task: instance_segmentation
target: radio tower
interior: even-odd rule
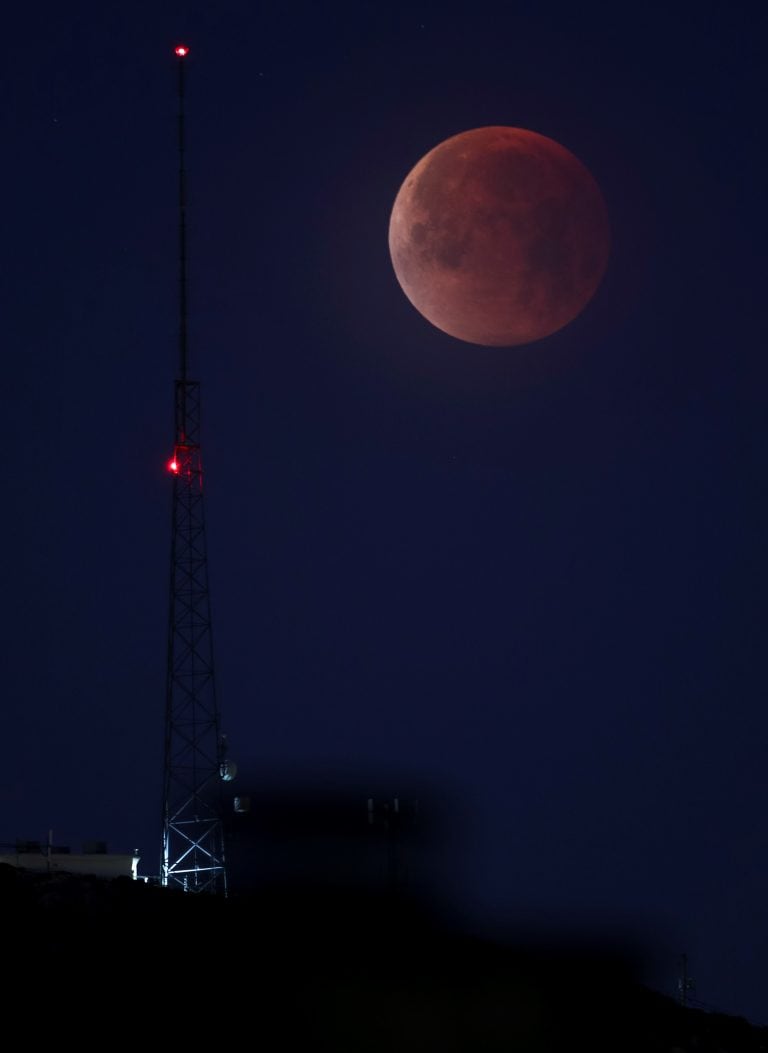
[[[168,467],[173,476],[172,531],[166,691],[161,884],[194,892],[227,893],[222,811],[222,781],[232,777],[233,769],[226,759],[225,740],[221,733],[215,685],[203,497],[203,477],[200,441],[200,383],[188,377],[186,215],[184,151],[184,69],[189,50],[185,45],[174,48],[178,60],[179,248],[179,372],[175,384],[175,444]]]

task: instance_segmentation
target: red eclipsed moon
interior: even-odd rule
[[[389,223],[389,250],[395,274],[408,300],[430,323],[451,336],[470,343],[489,346],[512,346],[541,340],[565,326],[583,310],[596,291],[606,270],[610,245],[610,229],[603,195],[589,171],[573,154],[552,139],[526,129],[490,125],[450,137],[427,153],[408,174],[396,196]]]

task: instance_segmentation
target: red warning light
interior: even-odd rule
[[[180,45],[175,48],[175,54],[179,57],[185,57],[189,52],[189,47],[182,45]]]
[[[168,470],[174,473],[178,473],[179,467],[178,461],[174,455],[168,463]]]

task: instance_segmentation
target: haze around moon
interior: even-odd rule
[[[393,203],[387,239],[394,272],[403,292],[419,313],[437,328],[462,341],[485,346],[515,346],[541,340],[566,326],[584,310],[602,282],[610,252],[610,227],[603,195],[591,173],[575,155],[552,139],[526,129],[503,126],[489,126],[466,131],[443,141],[422,157],[405,178]]]

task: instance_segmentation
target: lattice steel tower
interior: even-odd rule
[[[200,383],[188,377],[187,304],[187,249],[185,175],[184,71],[188,49],[181,45],[174,50],[178,60],[179,250],[179,372],[175,384],[175,440],[173,454],[168,465],[173,477],[172,526],[166,693],[161,884],[191,891],[227,894],[221,784],[230,777],[233,769],[227,762],[216,694],[203,497],[203,475],[200,440]]]

